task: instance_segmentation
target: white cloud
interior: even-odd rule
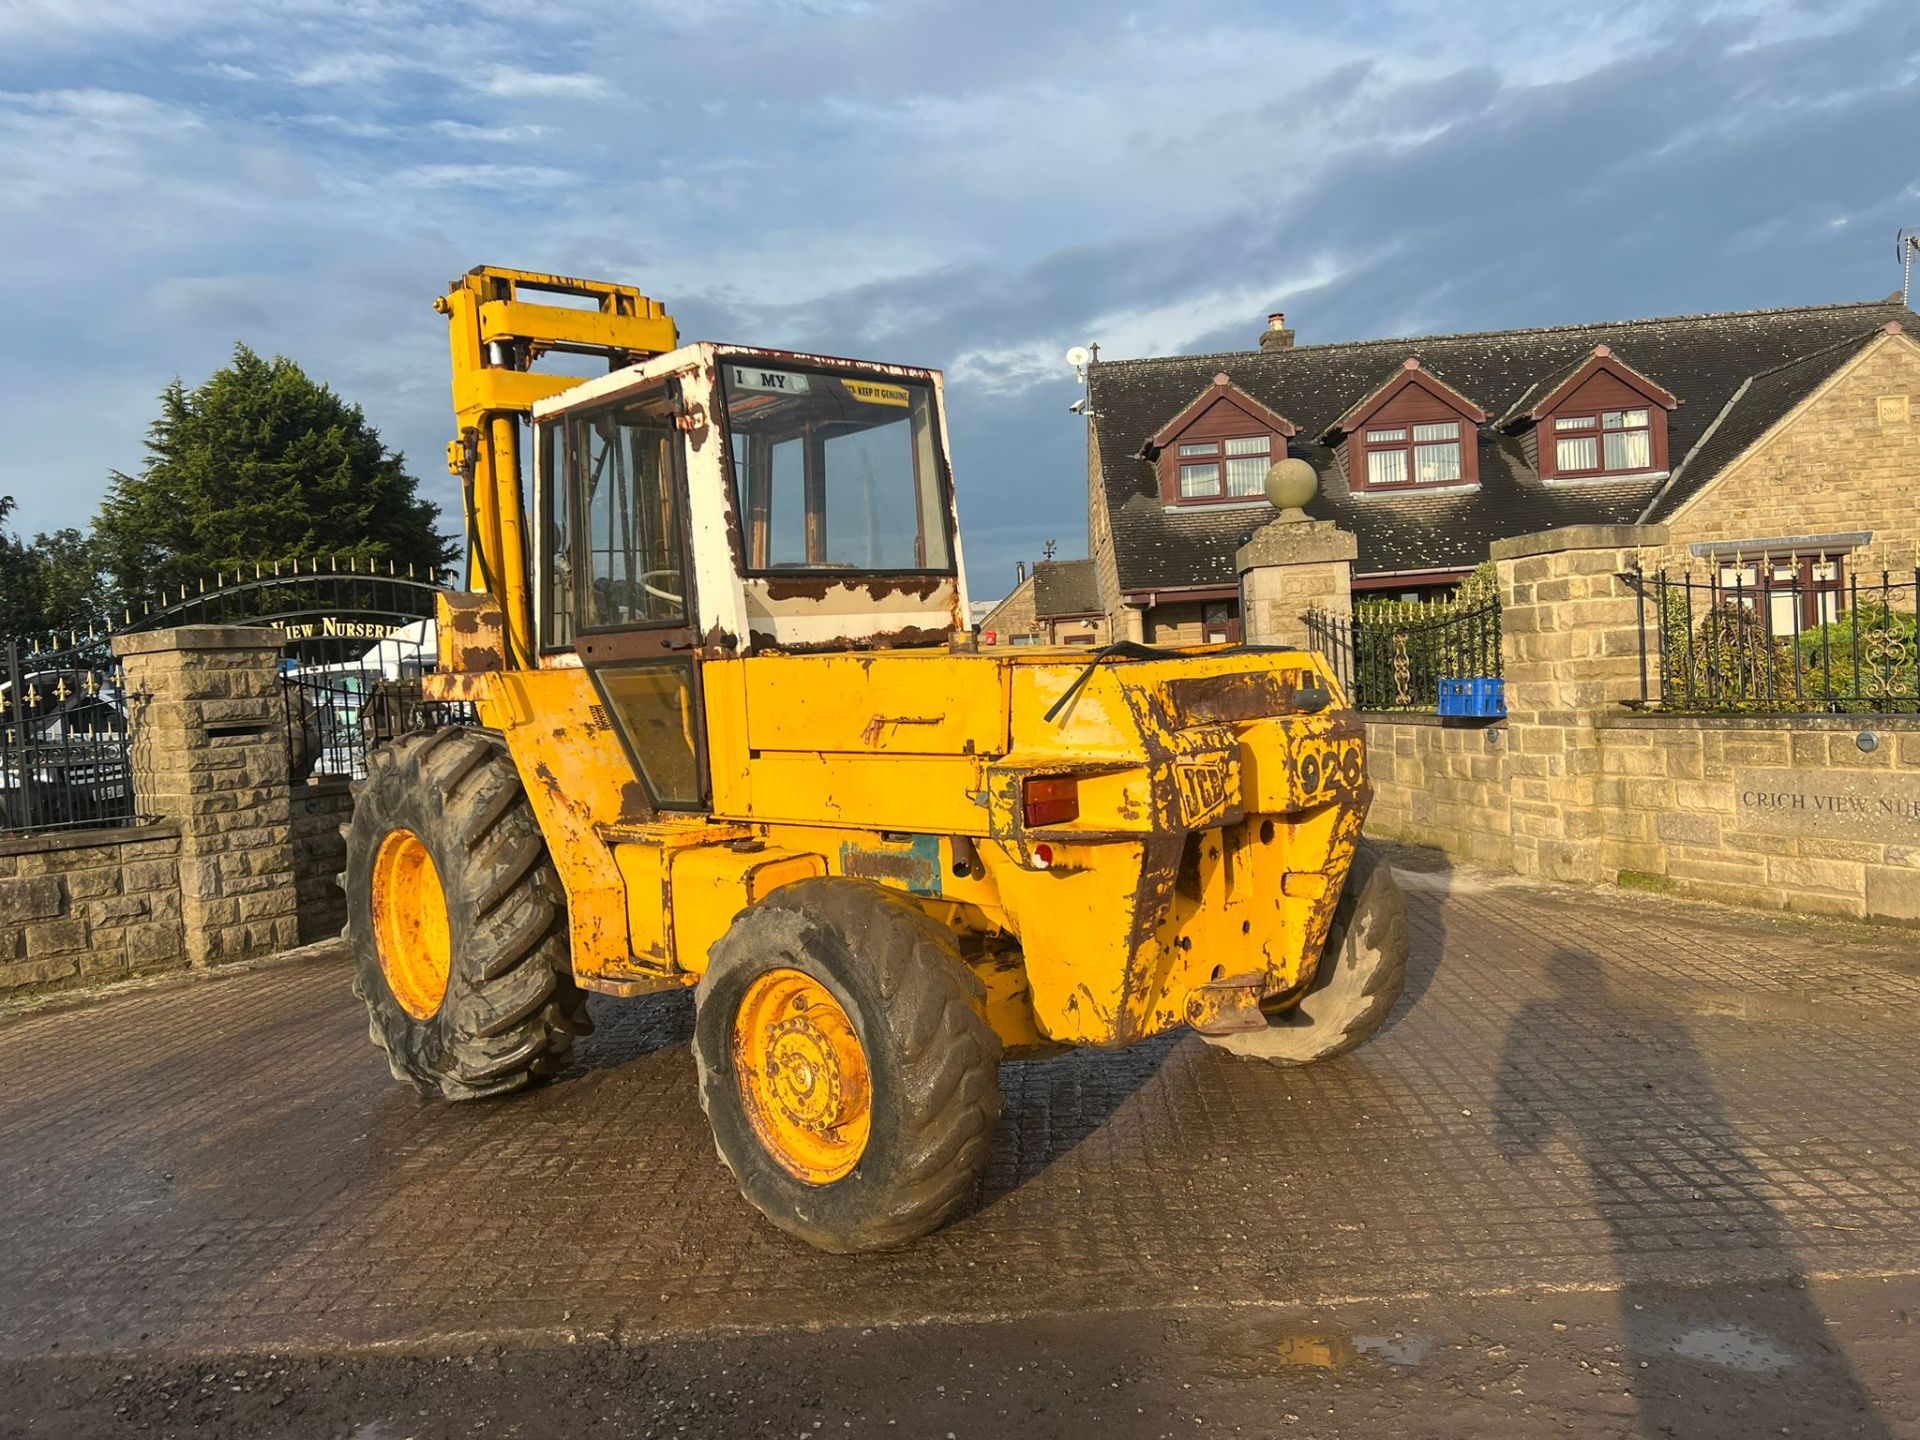
[[[304,87],[360,86],[373,83],[410,66],[404,57],[388,52],[357,50],[322,56],[295,69],[288,77],[292,84]]]
[[[1162,303],[1111,310],[1087,320],[1079,334],[1060,331],[1001,345],[973,348],[956,355],[946,367],[949,379],[991,395],[1010,395],[1062,380],[1070,374],[1063,357],[1069,345],[1099,343],[1103,358],[1110,360],[1179,353],[1205,338],[1238,326],[1251,338],[1261,318],[1273,308],[1284,308],[1295,296],[1329,286],[1341,278],[1344,271],[1329,258],[1320,257],[1302,273],[1275,278],[1269,282],[1207,287]]]
[[[528,70],[509,65],[497,64],[486,68],[476,77],[474,84],[481,92],[499,98],[521,99],[532,98],[552,99],[557,98],[593,99],[609,94],[609,86],[600,77],[586,73],[559,73]]]
[[[427,126],[436,134],[449,139],[486,144],[510,144],[537,140],[552,133],[550,127],[539,125],[511,125],[499,126],[479,125],[451,119],[436,119]]]
[[[382,177],[379,184],[403,190],[420,188],[489,191],[512,191],[527,188],[562,187],[578,183],[578,176],[564,169],[529,165],[496,165],[427,164],[408,167]]]

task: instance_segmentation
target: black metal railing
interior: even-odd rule
[[[312,667],[288,666],[281,677],[286,708],[290,777],[297,783],[315,777],[363,778],[367,772],[367,756],[372,749],[406,733],[445,724],[478,723],[470,704],[429,701],[422,695],[422,677],[433,669],[436,656],[432,644],[410,637],[380,641],[356,662]]]
[[[1840,575],[1836,564],[1733,561],[1702,575],[1636,571],[1627,576],[1640,598],[1641,705],[1677,713],[1768,713],[1899,714],[1920,712],[1920,571]]]
[[[93,636],[59,647],[10,639],[0,646],[0,835],[124,825],[141,817],[131,737],[137,698],[128,695],[123,674],[104,637]]]
[[[1439,712],[1441,681],[1500,678],[1501,674],[1501,614],[1497,600],[1469,607],[1457,607],[1443,603],[1363,602],[1360,612],[1353,617],[1315,610],[1306,615],[1310,644],[1328,658],[1338,678],[1359,710]]]

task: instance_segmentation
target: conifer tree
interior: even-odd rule
[[[408,565],[431,574],[449,564],[457,549],[437,528],[438,510],[420,497],[402,455],[388,450],[362,411],[283,356],[267,360],[238,343],[231,363],[191,391],[177,378],[161,393],[161,412],[148,431],[146,462],[137,474],[115,472],[93,528],[101,559],[124,597],[141,596],[276,559],[323,555]]]

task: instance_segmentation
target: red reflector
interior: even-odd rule
[[[1070,777],[1030,777],[1024,782],[1023,799],[1025,825],[1030,828],[1068,823],[1078,818],[1077,780]]]
[[[1034,868],[1043,869],[1050,868],[1053,861],[1053,853],[1049,845],[1042,843],[1034,846],[1032,852],[1032,856]]]

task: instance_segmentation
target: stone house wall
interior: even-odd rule
[[[1105,616],[1079,617],[1051,619],[1044,623],[1050,644],[1084,644],[1097,646],[1106,642],[1108,631]]]
[[[1117,561],[1104,485],[1097,429],[1091,422],[1088,426],[1088,554],[1094,565],[1100,602],[1105,612],[1108,634],[1116,640],[1143,640],[1138,610],[1125,604],[1120,590]]]
[[[0,841],[0,995],[101,983],[182,968],[187,962],[179,878],[180,827],[162,822],[110,830],[60,832]]]
[[[1014,635],[1036,635],[1042,632],[1035,615],[1035,576],[1030,573],[984,617],[978,628],[983,645],[989,632],[994,634],[993,646],[1010,645]]]
[[[1146,642],[1155,645],[1197,645],[1205,642],[1204,605],[1200,602],[1170,602],[1156,605],[1144,612]]]
[[[1902,332],[1881,337],[1815,391],[1769,433],[1667,521],[1668,540],[1649,560],[1675,570],[1703,564],[1688,548],[1695,543],[1868,532],[1874,537],[1849,562],[1863,582],[1884,567],[1911,574],[1920,548],[1920,504],[1914,486],[1920,475],[1920,344]]]

